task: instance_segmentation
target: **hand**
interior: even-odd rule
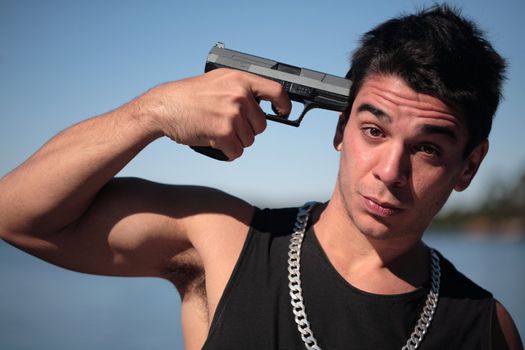
[[[266,118],[257,101],[262,99],[271,101],[281,116],[287,116],[291,110],[291,102],[281,84],[252,74],[233,70],[217,69],[200,76],[162,85],[151,90],[139,99],[142,108],[151,109],[154,113],[155,120],[164,135],[179,143],[191,146],[209,146],[221,150],[231,161],[242,155],[244,148],[252,145],[256,135],[264,131],[266,127]]]

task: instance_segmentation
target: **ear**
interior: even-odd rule
[[[345,127],[347,123],[348,118],[345,117],[345,113],[340,113],[339,118],[336,129],[335,134],[333,139],[333,143],[334,147],[337,151],[341,151],[342,147],[343,138]]]
[[[474,149],[470,154],[464,161],[464,167],[459,177],[454,189],[459,192],[465,190],[469,186],[477,171],[482,161],[487,153],[489,148],[489,143],[486,139],[485,141],[478,145]]]

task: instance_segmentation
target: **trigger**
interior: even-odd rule
[[[271,104],[271,108],[272,110],[276,115],[281,117],[283,115],[280,112],[274,104]],[[261,103],[262,99],[258,97],[255,97],[255,101],[259,104]]]

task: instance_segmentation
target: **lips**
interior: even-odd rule
[[[362,196],[365,209],[371,214],[382,217],[389,217],[399,213],[402,209],[392,204],[382,202],[377,200],[370,197]]]

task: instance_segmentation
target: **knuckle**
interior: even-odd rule
[[[224,150],[224,152],[230,160],[233,160],[240,157],[243,154],[244,148],[237,145],[232,144],[229,148]]]
[[[242,80],[245,73],[235,69],[230,69],[222,68],[224,72],[224,74],[228,76],[228,79],[230,79],[235,82]]]
[[[282,97],[287,96],[287,93],[283,85],[280,83],[273,81],[269,81],[269,83],[272,84],[268,86],[273,90],[271,90],[274,96],[278,96],[282,98]]]
[[[266,129],[267,125],[266,119],[263,115],[261,118],[258,118],[253,127],[254,129],[255,134],[261,134]]]
[[[281,83],[275,82],[274,81],[275,85],[276,91],[279,95],[283,95],[286,94],[286,91],[284,87]]]
[[[244,151],[243,147],[235,147],[232,153],[234,157],[234,158],[238,158],[242,155]]]
[[[247,135],[245,141],[245,146],[248,147],[254,144],[255,140],[255,136],[251,133]]]
[[[241,115],[242,113],[243,107],[243,102],[245,99],[245,97],[239,94],[234,94],[236,95],[232,95],[229,102],[228,115],[233,117],[237,117]]]
[[[228,113],[232,115],[239,115],[242,113],[243,107],[248,101],[248,94],[246,90],[238,87],[233,89],[232,90],[227,97]]]

